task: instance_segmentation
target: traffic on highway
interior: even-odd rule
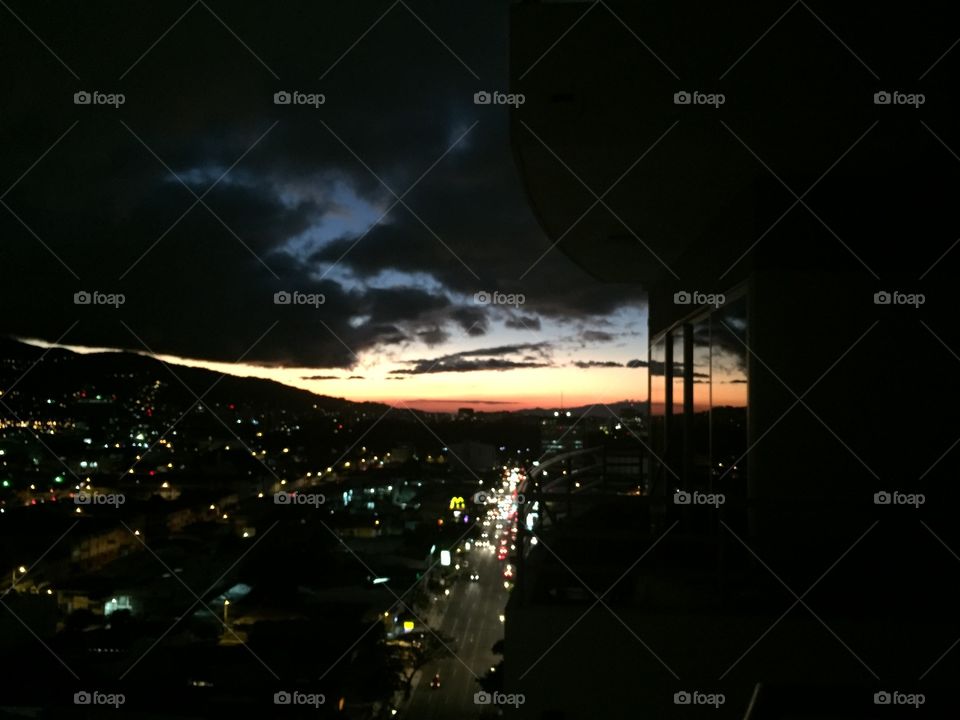
[[[494,652],[494,645],[503,638],[504,609],[515,580],[515,567],[511,559],[516,549],[518,502],[517,489],[523,478],[522,468],[503,468],[499,484],[478,491],[472,498],[478,511],[474,535],[450,550],[455,559],[456,582],[436,600],[438,609],[429,622],[431,631],[441,638],[452,640],[438,658],[422,667],[413,681],[413,689],[408,700],[398,711],[396,716],[426,720],[480,718],[490,711],[489,706],[478,702],[481,679],[499,672],[500,655]]]

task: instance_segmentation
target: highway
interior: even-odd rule
[[[461,570],[462,579],[454,585],[440,624],[441,636],[453,638],[455,654],[424,666],[414,680],[415,685],[410,697],[396,717],[420,720],[462,720],[466,718],[480,718],[483,707],[474,704],[474,693],[480,689],[476,679],[485,673],[501,659],[491,652],[492,645],[503,637],[503,626],[499,619],[507,600],[508,592],[504,589],[502,573],[505,563],[498,561],[490,547],[473,549],[467,555],[470,561],[470,569]],[[441,678],[441,688],[431,689],[431,680],[437,672]],[[469,580],[469,573],[479,572],[480,579],[474,583]]]

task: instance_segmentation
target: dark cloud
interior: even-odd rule
[[[450,302],[445,296],[432,294],[416,288],[398,287],[386,289],[373,289],[363,294],[359,299],[357,305],[357,315],[369,316],[372,321],[390,323],[423,317],[450,306]]]
[[[445,342],[449,337],[449,333],[445,331],[437,325],[427,330],[418,331],[417,335],[424,343],[431,347]]]
[[[574,366],[582,369],[599,367],[606,368],[621,367],[625,366],[621,363],[613,361],[577,361],[573,363]]]
[[[523,330],[537,331],[541,330],[541,322],[539,318],[534,316],[515,316],[507,319],[504,324],[507,327],[512,329]]]
[[[581,336],[584,341],[591,343],[602,343],[611,342],[616,339],[615,335],[606,331],[584,330]]]
[[[459,307],[450,312],[450,317],[469,335],[475,337],[484,335],[488,331],[489,325],[489,320],[484,310],[474,307]]]
[[[631,368],[637,368],[648,367],[648,362],[643,360],[637,359],[630,359],[625,365],[626,367]]]
[[[63,343],[130,348],[219,361],[350,369],[362,352],[416,341],[439,347],[453,341],[453,328],[473,337],[485,336],[504,309],[469,303],[481,285],[526,295],[525,316],[506,317],[506,328],[539,331],[542,319],[602,324],[602,315],[644,300],[641,289],[594,283],[559,251],[550,251],[522,283],[517,280],[549,245],[528,207],[514,164],[505,113],[480,113],[473,103],[476,79],[400,5],[378,25],[376,42],[360,42],[323,79],[317,80],[377,17],[363,4],[329,3],[277,9],[268,17],[255,8],[230,4],[222,16],[236,37],[199,5],[131,69],[131,65],[176,18],[164,5],[68,8],[51,23],[40,3],[24,15],[24,22],[44,28],[44,39],[84,79],[79,83],[14,22],[0,28],[0,58],[19,71],[4,79],[4,119],[0,135],[6,153],[0,191],[6,191],[77,120],[77,124],[3,199],[19,219],[1,207],[0,333],[55,341],[78,319]],[[484,3],[469,5],[471,23],[463,24],[460,8],[433,3],[420,8],[422,18],[492,85],[506,85],[505,9]],[[84,86],[124,92],[128,101],[118,110],[72,104],[73,92]],[[273,105],[273,94],[281,89],[324,92],[328,101],[321,109]],[[71,297],[79,290],[125,293],[126,303],[118,310],[75,306]],[[278,290],[325,296],[323,305],[275,305]],[[96,37],[112,25],[126,28],[105,50],[100,43],[77,43],[76,37]],[[416,186],[372,230],[367,228],[416,181]],[[480,121],[453,150],[451,143]]]
[[[514,354],[526,351],[534,351],[541,356],[545,356],[552,347],[549,343],[542,342],[540,343],[528,343],[505,345],[488,348],[484,348],[465,351],[455,354],[461,357],[488,356],[500,356]]]
[[[436,361],[417,361],[412,368],[393,370],[392,374],[416,374],[450,372],[466,372],[486,370],[493,370],[500,371],[520,368],[549,367],[550,363],[517,361],[498,358],[488,358],[473,360],[458,357]]]
[[[442,399],[429,398],[425,399],[412,399],[406,402],[412,404],[424,402],[450,404],[467,405],[489,405],[493,406],[510,405],[515,405],[519,403],[515,401],[485,400],[477,399]],[[388,378],[391,379],[400,379],[398,378]]]
[[[549,357],[550,346],[546,343],[525,343],[470,350],[430,359],[421,359],[409,361],[409,367],[392,371],[393,374],[404,375],[450,372],[467,372],[487,370],[507,370],[521,368],[552,367]],[[518,355],[528,353],[524,358],[509,358],[510,355]],[[526,359],[532,357],[536,359]]]
[[[309,376],[304,376],[300,379],[307,380],[313,380],[317,381],[328,380],[344,380],[365,379],[364,376],[358,375],[352,375],[344,377],[332,375],[313,375]]]

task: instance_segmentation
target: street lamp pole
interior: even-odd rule
[[[21,565],[17,568],[11,571],[11,590],[14,589],[17,582],[17,573],[23,574],[27,574],[27,568]]]

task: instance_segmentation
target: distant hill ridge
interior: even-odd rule
[[[17,383],[14,392],[26,395],[60,394],[88,387],[104,395],[129,393],[149,382],[160,381],[164,388],[164,400],[171,402],[185,401],[189,404],[197,399],[184,385],[203,398],[205,403],[245,404],[264,409],[284,409],[290,411],[305,411],[317,409],[335,412],[354,411],[385,412],[388,406],[380,403],[351,401],[346,399],[316,394],[267,379],[226,375],[214,371],[177,365],[165,366],[160,360],[132,352],[77,353],[63,348],[44,349],[9,338],[0,338],[0,360],[17,360],[16,366],[0,362],[0,391],[15,382],[34,361],[44,358]]]

